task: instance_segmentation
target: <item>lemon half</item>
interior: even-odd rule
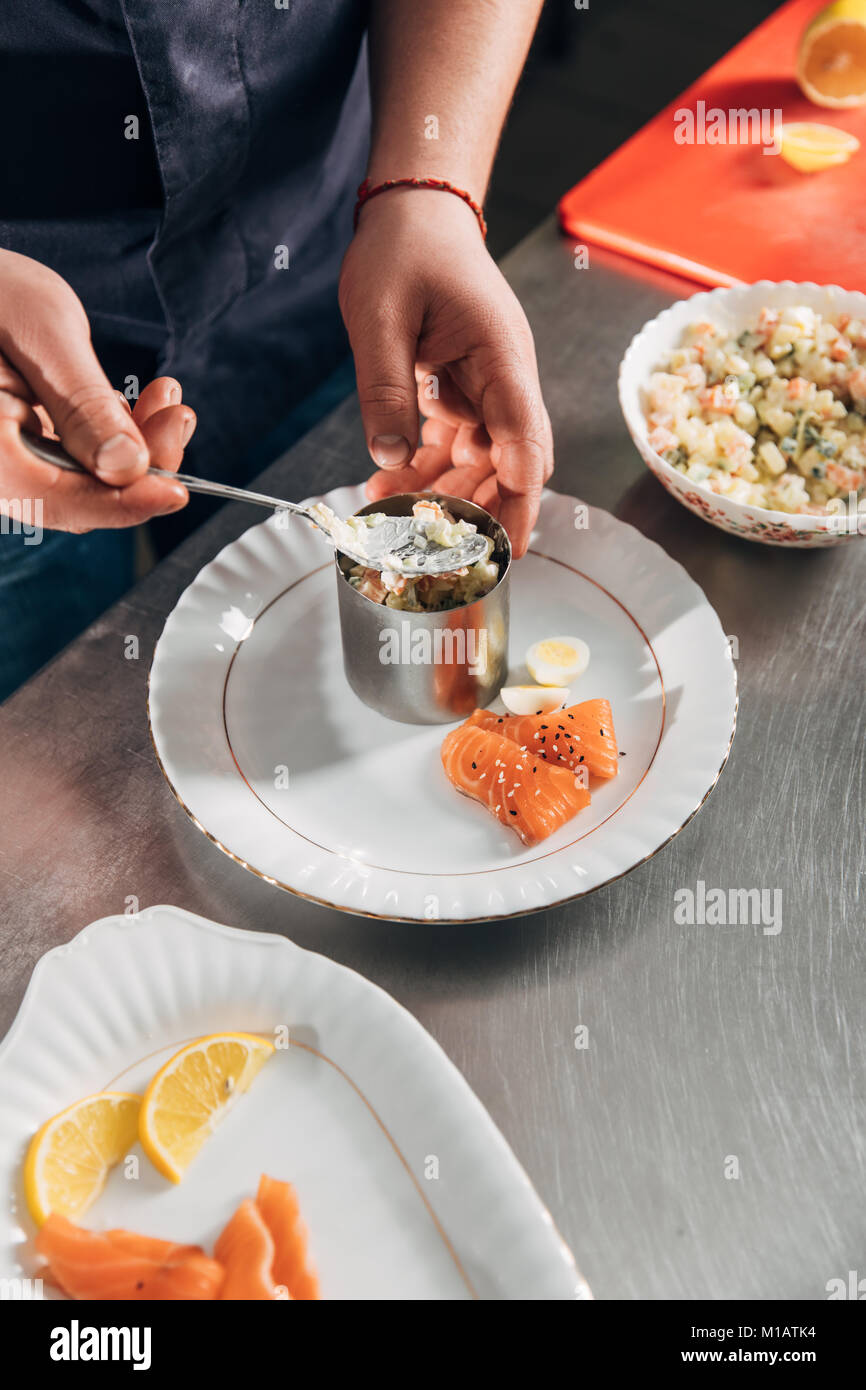
[[[265,1062],[275,1051],[274,1045],[266,1039],[245,1033],[223,1033],[201,1038],[181,1049],[156,1074],[145,1092],[139,1116],[139,1135],[143,1148],[158,1170],[174,1182],[179,1182],[187,1168],[237,1097],[246,1091]]]
[[[855,107],[866,103],[866,0],[836,0],[820,13],[806,28],[800,42],[797,65],[797,79],[805,95],[817,105],[833,108]]]
[[[142,1097],[124,1092],[101,1092],[78,1101],[49,1120],[37,1131],[30,1143],[24,1165],[24,1186],[27,1205],[34,1220],[41,1225],[52,1211],[72,1219],[82,1214],[101,1192],[110,1169],[123,1159],[138,1138],[138,1120]]]

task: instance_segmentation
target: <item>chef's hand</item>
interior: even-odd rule
[[[452,194],[426,190],[394,189],[368,202],[361,211],[358,230],[346,254],[340,280],[340,303],[353,351],[368,450],[380,468],[367,485],[371,501],[399,492],[433,489],[471,499],[497,515],[509,533],[516,556],[524,554],[538,510],[541,489],[553,471],[552,435],[539,383],[532,335],[521,306],[485,248],[473,210]],[[428,418],[418,452],[419,410]]]
[[[126,399],[111,387],[92,349],[88,319],[78,296],[58,274],[30,258],[0,249],[0,499],[0,505],[40,501],[44,528],[75,532],[133,525],[184,506],[189,496],[180,484],[143,476],[150,465],[176,472],[196,424],[194,411],[181,404],[181,387],[173,378],[159,378],[145,387],[132,411]],[[93,477],[71,473],[36,458],[22,444],[19,430],[58,436],[70,454],[87,467]]]

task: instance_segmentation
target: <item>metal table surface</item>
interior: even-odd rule
[[[615,391],[616,366],[631,336],[648,317],[695,287],[595,250],[588,269],[578,270],[550,220],[516,249],[504,266],[532,321],[557,445],[556,487],[612,511],[664,546],[702,586],[738,645],[740,724],[727,770],[698,817],[648,864],[586,899],[518,920],[461,927],[377,922],[328,910],[271,888],[222,854],[191,824],[164,782],[149,743],[144,701],[150,655],[168,612],[200,566],[262,514],[236,504],[224,509],[0,710],[0,786],[4,807],[0,839],[0,1029],[9,1027],[37,958],[96,918],[123,911],[133,895],[142,907],[166,901],[239,927],[280,932],[362,972],[407,1006],[441,1043],[491,1113],[548,1205],[597,1297],[663,1299],[822,1299],[828,1279],[866,1270],[862,879],[864,639],[861,597],[866,547],[855,544],[814,552],[787,551],[729,538],[685,511],[645,470],[622,423]],[[296,498],[356,480],[367,470],[356,402],[351,398],[262,476],[262,489]],[[709,887],[781,889],[782,929],[677,925],[674,893],[701,880]],[[140,659],[124,659],[126,635],[139,637]],[[588,1027],[588,1048],[574,1046],[578,1024]]]

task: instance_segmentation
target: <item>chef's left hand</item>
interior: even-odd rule
[[[553,471],[552,434],[541,392],[531,331],[521,306],[486,249],[473,210],[452,194],[420,189],[394,189],[366,203],[344,262],[340,285],[340,305],[353,349],[364,427],[371,456],[380,468],[366,486],[371,501],[403,491],[434,490],[469,498],[497,515],[509,533],[516,556],[524,554],[538,510],[541,490]],[[427,417],[419,447],[419,414]]]

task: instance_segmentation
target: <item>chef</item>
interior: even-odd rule
[[[357,383],[367,448],[377,470],[367,486],[371,498],[428,487],[468,497],[497,512],[522,554],[552,465],[551,437],[526,317],[485,247],[483,201],[501,127],[537,21],[539,0],[37,0],[23,0],[0,11],[4,153],[0,201],[0,697],[5,696],[126,589],[134,579],[134,526],[151,520],[157,550],[167,550],[201,515],[180,484],[145,476],[149,464],[242,484]],[[54,433],[90,473],[79,477],[36,459],[21,443],[20,430]],[[34,546],[13,521],[27,506],[42,517],[43,539]]]

